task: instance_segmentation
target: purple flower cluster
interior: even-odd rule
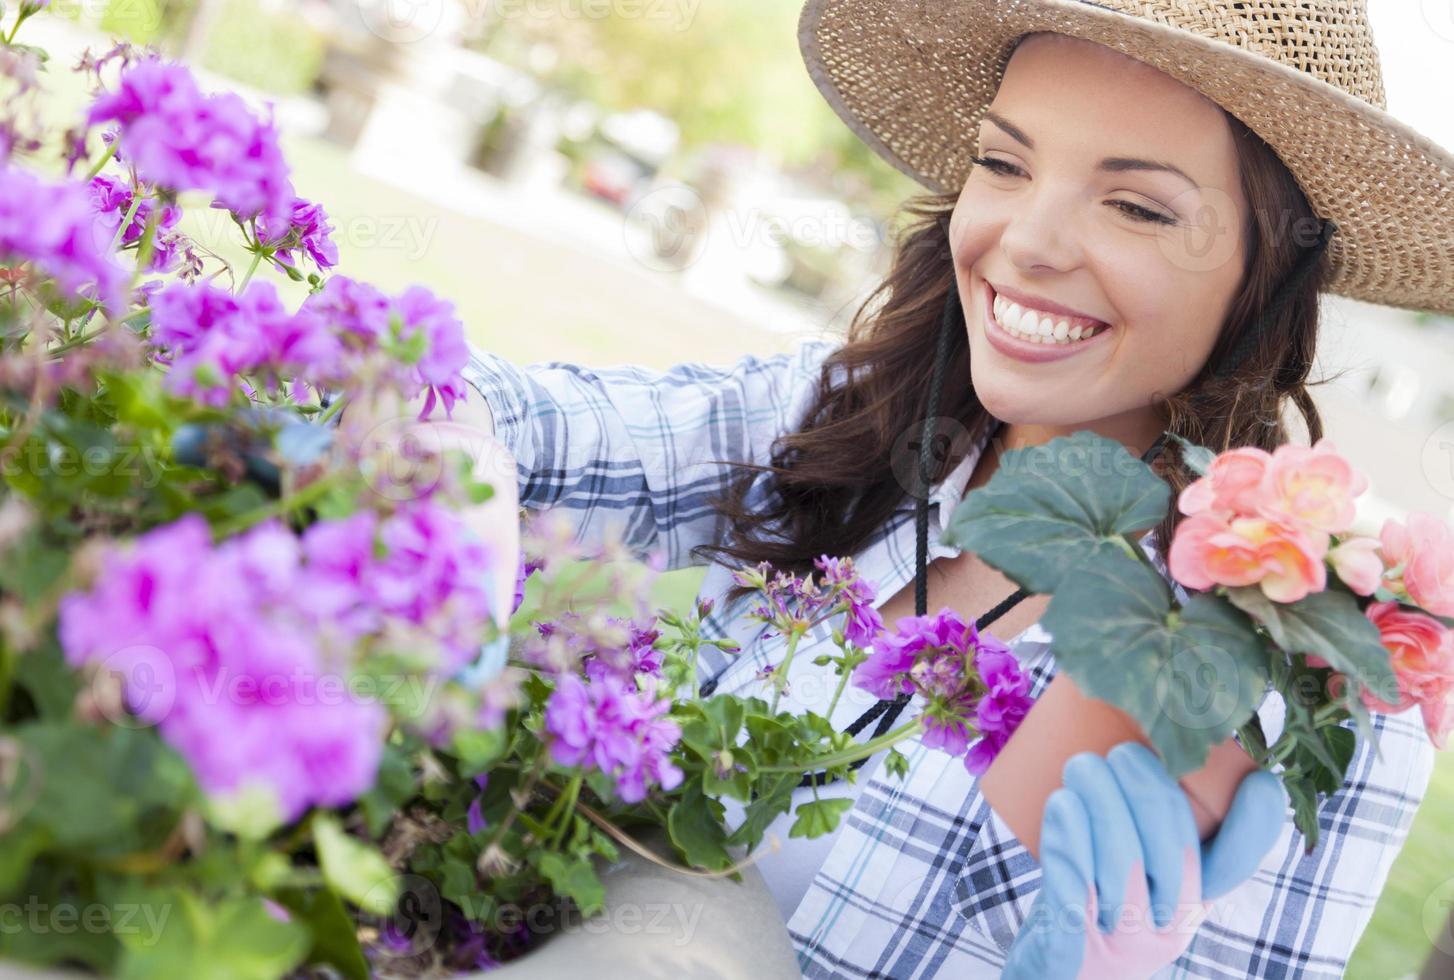
[[[874,605],[877,590],[873,583],[860,578],[851,558],[837,558],[822,554],[813,564],[821,573],[816,583],[811,575],[801,578],[785,571],[774,572],[770,564],[764,561],[754,568],[739,570],[732,575],[735,583],[760,591],[762,598],[747,615],[769,624],[782,633],[805,629],[828,616],[845,615],[843,634],[849,643],[866,648],[883,629],[882,619]]]
[[[561,674],[546,705],[544,726],[552,757],[560,766],[589,766],[614,777],[619,798],[631,804],[643,800],[652,784],[669,791],[682,783],[684,773],[670,761],[670,753],[680,739],[680,728],[674,721],[660,717],[671,709],[670,699],[657,700],[653,684],[637,691],[618,677],[604,675],[587,683],[575,674]]]
[[[282,264],[290,268],[296,268],[293,252],[301,248],[321,271],[336,266],[339,257],[337,248],[331,237],[333,229],[323,206],[297,197],[293,202],[288,220],[282,221],[265,216],[257,222],[257,234],[259,242],[274,251],[274,257]]]
[[[96,299],[115,315],[125,308],[128,273],[109,246],[113,234],[95,215],[87,185],[77,181],[48,182],[20,169],[0,163],[0,261],[32,263],[38,272],[53,277],[60,290],[74,297]]]
[[[299,537],[274,520],[214,546],[205,520],[193,513],[140,537],[130,548],[109,550],[93,590],[64,597],[59,610],[59,638],[70,664],[96,663],[123,676],[128,708],[143,721],[158,725],[162,736],[188,760],[207,794],[226,798],[254,783],[272,791],[282,820],[292,821],[311,805],[334,806],[348,803],[372,786],[389,719],[382,703],[350,685],[351,672],[368,644],[432,658],[426,669],[449,676],[476,654],[490,614],[484,591],[490,556],[452,512],[426,501],[381,520],[371,512],[315,524]]]
[[[67,596],[60,605],[59,640],[71,665],[93,662],[123,677],[128,706],[141,720],[158,725],[163,738],[188,761],[205,793],[223,799],[256,787],[272,792],[281,820],[293,820],[310,807],[348,804],[373,785],[389,718],[383,706],[342,692],[345,665],[327,642],[317,614],[305,598],[314,588],[298,538],[275,522],[214,547],[206,521],[191,514],[138,538],[131,550],[109,552],[94,591]]]
[[[113,238],[133,201],[133,191],[125,180],[107,175],[98,175],[90,181],[91,202],[100,224],[108,230]],[[185,241],[172,231],[183,216],[181,208],[175,205],[163,205],[159,211],[153,239],[153,250],[148,272],[167,272],[176,265],[178,254],[185,246]],[[152,201],[144,199],[139,203],[131,221],[121,234],[120,244],[124,246],[137,243],[143,235],[146,224],[156,206]]]
[[[981,646],[975,657],[975,668],[986,691],[975,704],[975,727],[982,737],[969,751],[965,758],[966,769],[975,776],[983,774],[1025,716],[1034,700],[1029,696],[1030,683],[1012,654],[1000,643],[992,647]]]
[[[225,405],[235,390],[238,376],[260,374],[273,381],[296,377],[321,386],[336,377],[342,346],[322,322],[288,312],[271,283],[256,280],[239,296],[205,282],[167,284],[150,298],[152,317],[151,342],[164,349],[173,361],[165,382],[170,390],[213,406]]]
[[[496,554],[473,534],[458,513],[432,500],[424,498],[382,520],[371,511],[362,511],[344,519],[317,523],[304,532],[304,545],[321,578],[312,598],[335,624],[351,626],[356,634],[381,631],[387,624],[407,626],[411,652],[421,653],[433,648],[432,671],[451,676],[476,658],[491,615],[487,584]]]
[[[341,384],[361,375],[360,360],[372,357],[393,368],[383,380],[396,386],[407,400],[428,388],[430,393],[420,417],[428,417],[438,391],[448,413],[467,388],[461,372],[469,359],[461,322],[453,314],[453,306],[415,285],[393,301],[371,286],[334,276],[319,293],[310,296],[296,313],[287,312],[271,283],[256,281],[238,296],[204,282],[167,284],[152,296],[152,341],[173,361],[167,384],[174,391],[212,405],[226,404],[242,376],[258,376],[273,385],[290,378],[321,388]],[[412,363],[391,360],[390,351],[417,347]]]
[[[350,358],[363,358],[385,350],[400,355],[398,367],[390,379],[407,401],[427,390],[428,394],[420,418],[429,416],[437,399],[442,401],[448,416],[455,402],[464,398],[467,388],[462,373],[470,358],[461,322],[455,314],[453,304],[437,298],[424,287],[412,286],[392,300],[374,287],[343,276],[331,277],[320,291],[306,298],[299,313],[320,320],[339,336]]]
[[[295,192],[272,122],[259,120],[236,93],[203,94],[187,67],[150,57],[127,66],[121,73],[116,90],[98,95],[87,114],[86,126],[114,120],[120,127],[120,150],[143,182],[175,192],[198,190],[212,193],[214,200],[243,219],[257,216],[273,223],[289,224]]]
[[[920,694],[929,701],[923,716],[924,744],[964,757],[966,769],[979,776],[1007,741],[1032,704],[1029,681],[1007,646],[987,632],[981,633],[946,606],[934,615],[900,618],[893,633],[875,637],[872,654],[853,671],[853,682],[883,700],[910,693]]]
[[[553,621],[534,623],[541,640],[526,643],[521,655],[549,670],[572,670],[579,664],[588,678],[594,681],[611,676],[632,685],[640,673],[659,677],[665,656],[655,645],[660,636],[654,620],[643,623],[615,616],[587,617],[568,611]]]

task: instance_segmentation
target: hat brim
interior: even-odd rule
[[[1301,70],[1221,41],[1077,0],[807,0],[799,20],[799,45],[810,76],[833,109],[864,142],[894,167],[936,193],[959,189],[970,172],[981,118],[993,99],[1016,39],[1033,31],[1052,31],[1099,43],[1153,67],[1201,92],[1248,126],[1272,147],[1299,183],[1315,212],[1339,226],[1328,250],[1332,268],[1326,291],[1362,301],[1454,315],[1454,155],[1380,108]]]

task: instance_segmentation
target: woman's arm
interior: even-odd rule
[[[595,368],[553,361],[522,366],[473,346],[465,377],[473,388],[466,405],[480,395],[491,411],[489,430],[516,461],[520,503],[529,508],[551,508],[571,519],[581,541],[600,541],[608,524],[616,524],[628,546],[640,554],[663,548],[669,569],[693,564],[692,548],[718,540],[721,522],[709,501],[725,489],[732,467],[723,461],[767,462],[774,438],[798,426],[815,390],[822,360],[842,343],[835,338],[803,341],[795,351],[770,356],[744,355],[727,367],[685,362],[660,371],[633,365]]]

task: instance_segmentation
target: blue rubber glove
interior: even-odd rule
[[[1065,765],[1062,787],[1049,796],[1042,822],[1041,848],[1042,886],[1028,916],[1009,951],[1003,977],[1042,980],[1101,977],[1128,980],[1152,975],[1186,951],[1211,902],[1251,876],[1280,835],[1287,811],[1287,797],[1278,778],[1268,771],[1253,772],[1240,784],[1227,817],[1213,840],[1202,846],[1186,796],[1150,748],[1129,741],[1113,748],[1104,758],[1091,752],[1075,755]]]

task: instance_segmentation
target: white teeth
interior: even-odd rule
[[[1072,326],[1068,320],[1062,319],[1057,320],[1046,314],[1040,314],[1026,309],[996,294],[993,305],[994,316],[997,322],[1008,331],[1024,340],[1035,343],[1066,344],[1094,336],[1101,328],[1076,324]]]

